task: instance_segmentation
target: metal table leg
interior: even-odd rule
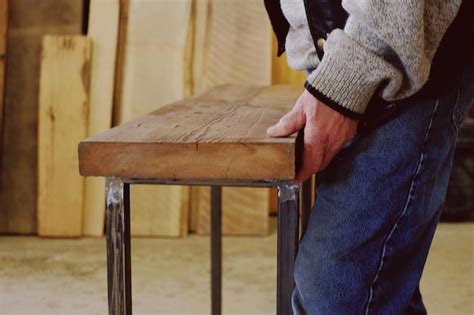
[[[106,178],[106,231],[107,253],[107,271],[108,293],[108,301],[109,315],[132,315],[131,287],[131,270],[130,235],[130,213],[129,184],[123,183],[121,179],[117,178]]]
[[[222,311],[221,307],[222,299],[222,210],[221,212],[222,205],[222,191],[221,186],[212,186],[211,189],[211,315],[220,315]]]
[[[278,197],[279,201],[278,220],[277,251],[277,315],[288,315],[292,314],[291,297],[294,287],[294,266],[297,252],[299,237],[299,186],[295,184],[286,184],[278,187]]]

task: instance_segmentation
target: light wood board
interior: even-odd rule
[[[3,164],[0,215],[6,226],[0,226],[0,232],[9,233],[35,233],[37,229],[36,209],[37,199],[37,160],[38,100],[39,70],[41,46],[41,41],[44,34],[77,34],[81,33],[83,0],[15,0],[9,2],[9,19],[7,68],[4,110]]]
[[[185,96],[190,94],[189,79],[189,70],[191,66],[191,60],[189,60],[192,0],[163,0],[159,1],[147,0],[129,0],[128,21],[124,53],[122,83],[122,93],[119,98],[116,118],[121,123],[140,116],[171,102],[181,99]],[[189,187],[153,186],[142,187],[131,185],[131,230],[133,235],[154,236],[182,236],[187,234],[188,228]]]
[[[93,135],[104,131],[110,128],[112,123],[112,111],[117,43],[119,20],[119,13],[120,5],[119,0],[90,0],[88,35],[91,39],[93,44],[91,75],[88,135]],[[91,178],[86,178],[83,223],[83,234],[87,236],[99,236],[103,235],[104,229],[104,212],[105,196],[104,192],[105,182],[103,178]]]
[[[256,84],[267,85],[271,83],[271,29],[262,1],[206,0],[198,0],[196,8],[195,31],[194,87],[196,91],[220,84]],[[223,234],[266,234],[268,230],[268,224],[269,190],[264,188],[247,189],[243,188],[223,188]],[[191,229],[199,234],[207,234],[209,226],[209,208],[206,201],[209,197],[210,190],[206,188],[191,188],[200,192],[192,192],[193,199]],[[238,213],[243,217],[263,218],[251,226],[237,221],[233,224],[233,213]],[[255,225],[261,225],[257,233]],[[254,200],[254,202],[245,202],[249,200]]]
[[[78,164],[76,144],[87,135],[89,100],[89,83],[90,77],[91,45],[90,39],[83,36],[48,36],[44,38],[43,44],[40,83],[39,106],[38,159],[38,233],[42,236],[82,236],[82,220],[84,188],[84,180],[77,172]]]

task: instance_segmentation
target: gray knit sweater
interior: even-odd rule
[[[428,79],[432,60],[444,34],[456,15],[462,0],[342,0],[343,8],[348,12],[349,17],[343,30],[337,28],[329,34],[324,44],[324,57],[319,62],[307,23],[303,0],[281,0],[282,10],[290,25],[290,29],[286,40],[287,59],[290,66],[297,70],[317,68],[308,78],[308,83],[327,97],[355,113],[363,113],[374,93],[379,93],[383,99],[390,101],[405,98],[417,92]]]

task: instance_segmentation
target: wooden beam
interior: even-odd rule
[[[91,45],[90,39],[83,36],[45,36],[43,43],[40,83],[39,106],[38,161],[38,233],[42,236],[82,236],[82,219],[84,188],[84,179],[77,174],[78,163],[77,158],[76,143],[87,135],[89,100],[89,83],[90,77]]]

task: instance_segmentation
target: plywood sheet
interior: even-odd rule
[[[117,48],[117,41],[119,22],[119,13],[120,5],[119,0],[94,0],[90,1],[88,35],[92,40],[93,44],[91,75],[90,101],[88,127],[88,135],[93,135],[104,131],[110,128],[112,123],[112,110],[114,87],[115,68]],[[103,235],[104,229],[104,212],[105,196],[104,191],[105,183],[103,178],[92,178],[86,178],[85,187],[85,193],[83,223],[83,234],[89,236],[98,236]]]
[[[148,113],[166,104],[181,99],[185,96],[190,94],[189,77],[190,66],[189,50],[192,49],[190,39],[192,0],[163,0],[159,1],[147,0],[129,0],[128,21],[123,65],[122,92],[117,113],[117,122],[121,123]],[[188,229],[188,201],[189,189],[185,187],[156,186],[152,187],[137,187],[131,186],[131,193],[131,229],[133,235],[168,236],[181,236],[186,234]]]
[[[91,50],[92,46],[90,39],[83,36],[45,36],[43,43],[40,83],[39,105],[38,158],[38,233],[42,236],[82,236],[82,218],[84,195],[84,179],[77,173],[78,163],[76,147],[76,143],[87,135],[89,100],[89,89]]]
[[[83,0],[15,0],[9,2],[9,15],[8,50],[6,83],[4,111],[4,124],[2,178],[0,217],[6,222],[5,226],[0,225],[0,232],[13,233],[35,233],[37,229],[36,211],[37,197],[37,166],[38,94],[41,41],[44,34],[77,34],[81,33]]]

